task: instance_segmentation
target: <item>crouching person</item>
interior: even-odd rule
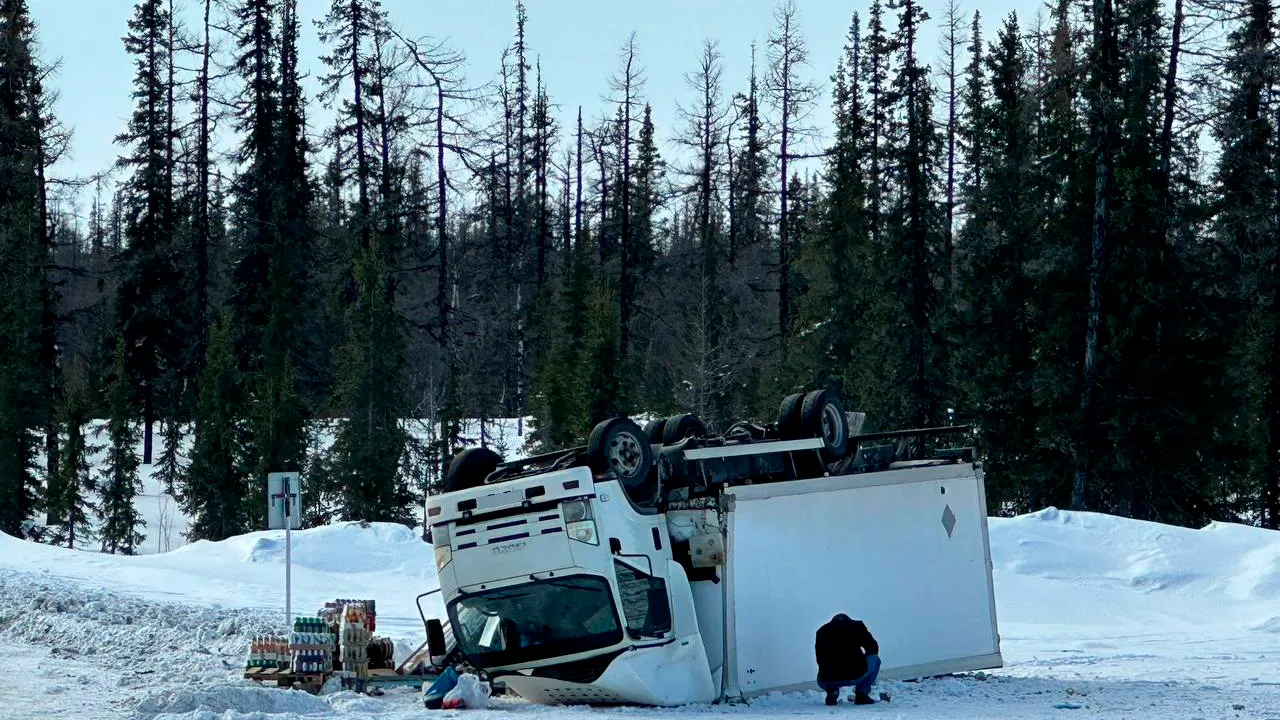
[[[851,686],[856,689],[852,701],[859,705],[874,704],[870,691],[877,678],[881,663],[878,644],[863,622],[854,620],[841,612],[817,631],[815,645],[818,668],[818,684],[826,693],[826,705],[837,705],[840,689]]]

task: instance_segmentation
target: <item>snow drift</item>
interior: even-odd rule
[[[1280,616],[1272,598],[1280,588],[1280,533],[1225,523],[1192,530],[1052,508],[1034,514],[990,521],[998,616],[1006,665],[1001,671],[913,683],[885,683],[895,696],[892,705],[870,711],[894,717],[1052,718],[1067,708],[1082,708],[1092,716],[1141,716],[1150,720],[1195,717],[1280,717],[1280,700],[1272,690]],[[0,689],[0,718],[74,717],[78,702],[88,702],[89,716],[155,720],[297,720],[314,717],[403,719],[424,717],[417,691],[398,689],[379,699],[343,693],[318,697],[255,686],[239,677],[248,638],[283,624],[283,531],[253,533],[221,542],[199,542],[164,554],[124,557],[47,547],[0,536],[0,649],[36,655],[26,664],[35,674],[19,689]],[[436,587],[432,548],[412,529],[396,525],[344,523],[294,533],[294,609],[304,614],[339,596],[377,600],[380,632],[397,640],[399,658],[423,640],[414,597]],[[815,692],[760,698],[747,707],[621,711],[658,720],[705,713],[760,718],[825,712]],[[533,707],[499,696],[491,710],[467,713],[478,720],[529,712],[541,717],[582,717],[583,711]],[[96,696],[78,701],[74,687],[91,688]],[[69,685],[66,673],[75,671],[81,679]]]

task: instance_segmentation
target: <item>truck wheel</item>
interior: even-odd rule
[[[660,419],[652,420],[647,423],[644,428],[644,432],[648,439],[650,445],[661,445],[663,440],[663,432],[668,419],[662,418]]]
[[[662,440],[662,445],[674,445],[687,438],[692,437],[700,438],[707,436],[707,429],[704,424],[695,414],[687,413],[668,418],[665,424]]]
[[[786,440],[798,439],[803,433],[803,426],[801,422],[801,416],[802,404],[805,396],[802,392],[787,396],[781,403],[777,423],[777,430],[781,439]]]
[[[619,417],[599,423],[592,431],[589,438],[587,457],[591,469],[596,473],[612,472],[618,479],[630,497],[638,504],[655,501],[656,489],[651,472],[653,464],[652,451],[644,431],[631,419]]]
[[[450,464],[444,482],[444,490],[448,492],[473,488],[482,485],[486,477],[502,463],[502,459],[496,452],[484,447],[467,448],[455,455]]]
[[[821,451],[824,461],[833,462],[844,457],[848,443],[848,430],[847,419],[842,405],[836,393],[828,390],[812,391],[804,397],[801,412],[801,421],[805,432],[811,437],[821,438],[825,443]]]

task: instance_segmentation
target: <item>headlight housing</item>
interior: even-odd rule
[[[596,527],[594,521],[589,520],[572,523],[567,524],[567,531],[571,539],[588,544],[595,545],[599,545],[599,539],[596,533]]]
[[[590,507],[586,500],[574,500],[561,503],[561,509],[566,523],[575,523],[584,520],[592,519]]]
[[[578,542],[594,545],[599,545],[599,539],[588,499],[562,502],[561,509],[566,525],[566,530],[570,538]]]
[[[435,558],[437,569],[441,569],[451,561],[451,533],[450,526],[446,524],[438,527],[432,528],[432,540],[434,548]]]
[[[434,548],[436,566],[438,570],[441,569],[451,561],[451,548],[447,545],[443,546],[438,546]]]

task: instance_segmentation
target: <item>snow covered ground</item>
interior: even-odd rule
[[[1087,717],[1163,719],[1280,718],[1280,533],[1218,523],[1197,531],[1052,509],[1030,515],[990,521],[1005,668],[994,672],[882,685],[895,696],[890,705],[826,708],[816,691],[758,698],[746,705],[651,709],[546,708],[497,697],[491,710],[463,712],[477,720],[529,716],[531,720],[623,716],[652,720],[716,714],[751,720],[758,718],[855,714],[894,719]],[[318,718],[401,720],[426,716],[417,690],[399,689],[375,699],[346,692],[322,696],[255,686],[240,678],[245,648],[252,635],[283,625],[283,532],[260,532],[218,543],[198,542],[161,555],[122,557],[52,548],[0,536],[0,655],[11,663],[0,686],[0,719],[125,718],[132,720],[302,720]],[[395,638],[400,659],[423,639],[413,598],[436,585],[431,549],[411,529],[387,525],[343,524],[294,533],[293,607],[306,614],[337,597],[377,599],[378,633]]]

